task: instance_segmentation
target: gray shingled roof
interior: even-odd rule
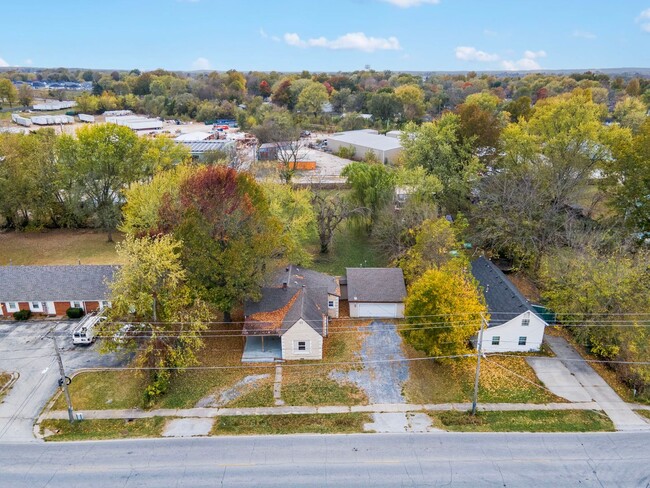
[[[258,301],[245,301],[244,308],[247,323],[244,327],[244,335],[255,335],[259,333],[266,335],[282,335],[292,327],[298,320],[302,319],[310,325],[319,334],[323,335],[323,318],[327,313],[328,300],[326,288],[290,288],[275,287],[262,289],[262,298]],[[279,328],[260,327],[260,330],[256,330],[254,319],[249,319],[250,316],[260,313],[271,313],[279,310],[286,306],[295,296],[296,298],[291,306],[282,319]],[[257,323],[264,325],[263,321]]]
[[[514,318],[524,312],[529,311],[535,313],[527,299],[522,295],[516,287],[495,264],[484,257],[479,257],[471,263],[471,270],[473,275],[479,283],[485,297],[490,317],[489,327],[500,325]]]
[[[340,296],[340,290],[337,278],[323,273],[293,265],[289,265],[274,276],[273,281],[273,286],[281,286],[286,282],[288,287],[293,288],[305,287],[308,289],[325,288],[329,294]]]
[[[84,301],[109,300],[109,291],[106,282],[111,280],[118,266],[106,265],[37,266],[0,266],[0,302],[15,301],[68,301],[79,300]]]
[[[347,268],[346,272],[348,291],[348,302],[402,303],[406,296],[406,290],[403,273],[401,268]]]

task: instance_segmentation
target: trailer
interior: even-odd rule
[[[12,121],[17,124],[26,127],[28,127],[32,125],[32,121],[31,119],[26,117],[22,117],[16,114],[12,114]]]
[[[74,329],[72,333],[73,345],[88,345],[94,343],[96,339],[96,327],[106,320],[106,316],[94,313],[86,315]]]
[[[78,117],[81,122],[93,123],[95,122],[95,118],[93,115],[83,114],[78,114]]]

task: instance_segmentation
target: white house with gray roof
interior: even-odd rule
[[[108,285],[118,267],[109,265],[31,266],[10,266],[0,266],[0,315],[9,315],[20,310],[29,310],[33,313],[54,316],[64,316],[68,308],[82,308],[86,313],[110,306]]]
[[[547,323],[535,312],[528,301],[496,265],[484,257],[480,257],[471,263],[471,270],[473,275],[479,283],[481,290],[485,297],[490,317],[487,328],[483,333],[482,348],[483,352],[521,352],[538,351],[541,347]],[[473,342],[477,343],[476,337]]]

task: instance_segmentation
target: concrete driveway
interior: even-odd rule
[[[616,429],[621,431],[650,430],[650,424],[636,414],[575,350],[564,338],[546,335],[545,340],[558,358],[548,358],[547,362],[561,362],[587,393],[601,407],[614,423]]]
[[[129,358],[118,354],[100,355],[98,352],[99,344],[88,346],[73,346],[70,333],[75,321],[41,321],[33,320],[22,322],[3,320],[0,324],[0,370],[19,373],[19,377],[0,405],[0,441],[35,441],[33,434],[33,424],[48,401],[57,390],[59,373],[51,335],[56,335],[62,356],[67,376],[80,368],[121,365],[127,362]]]
[[[563,363],[552,358],[536,357],[527,357],[526,361],[532,367],[540,381],[553,393],[571,402],[592,402],[591,396]]]

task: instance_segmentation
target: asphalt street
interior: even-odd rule
[[[52,336],[56,336],[66,370],[68,376],[76,370],[87,367],[114,366],[125,363],[127,358],[117,354],[99,355],[97,343],[91,346],[72,346],[71,330],[77,322],[71,321],[30,321],[26,322],[0,321],[0,370],[19,373],[19,377],[0,405],[0,441],[35,441],[33,434],[33,424],[47,402],[57,390],[59,377],[58,364],[55,357]]]
[[[425,434],[390,434],[257,436],[181,439],[164,439],[35,444],[19,443],[0,443],[0,488],[42,487],[116,487],[291,486],[362,486],[541,487],[650,487],[650,433],[542,434],[477,434],[429,433]]]

